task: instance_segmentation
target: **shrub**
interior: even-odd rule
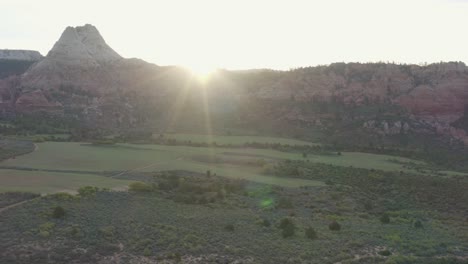
[[[235,229],[233,224],[228,224],[223,228],[228,231],[233,232]]]
[[[317,237],[317,233],[312,227],[308,227],[305,231],[305,234],[307,238],[312,239],[318,238]]]
[[[285,238],[289,237],[294,236],[295,232],[295,226],[296,225],[292,224],[287,226],[282,230],[282,234],[283,238]]]
[[[51,231],[55,226],[55,224],[51,222],[47,222],[45,223],[44,223],[39,226],[39,230],[42,231]]]
[[[129,186],[129,191],[140,192],[151,192],[153,190],[152,186],[143,182],[131,182]]]
[[[143,252],[143,255],[146,256],[150,256],[152,252],[151,251],[148,247],[146,247]]]
[[[378,254],[384,256],[390,256],[392,254],[389,250],[385,249],[386,250],[379,251]]]
[[[283,238],[294,236],[296,227],[295,225],[290,218],[283,218],[280,223],[279,226],[280,229],[282,229],[282,234]]]
[[[384,213],[380,218],[380,220],[383,224],[387,224],[390,223],[390,218],[388,214]]]
[[[98,187],[88,186],[83,186],[85,187],[80,187],[78,190],[78,194],[83,197],[92,196],[94,196],[99,190],[99,188]]]
[[[293,204],[291,200],[290,199],[285,197],[281,197],[278,201],[277,203],[277,207],[279,208],[288,209],[293,208]]]
[[[50,236],[50,232],[46,231],[40,231],[39,234],[40,236],[46,238]]]
[[[368,201],[367,200],[364,204],[364,206],[365,210],[369,211],[372,210],[373,207],[372,202]]]
[[[99,228],[99,232],[105,239],[109,240],[113,240],[113,239],[116,234],[116,228],[113,226],[107,226]]]
[[[33,141],[36,143],[41,143],[46,141],[44,137],[39,136],[35,136],[37,137],[34,137]]]
[[[416,220],[414,224],[414,227],[417,228],[423,228],[423,225],[421,221],[420,220]]]
[[[49,197],[51,197],[58,200],[63,201],[70,201],[76,198],[75,197],[75,196],[71,194],[64,192],[58,192],[60,193],[56,193],[47,195]]]
[[[60,206],[56,206],[53,210],[52,217],[54,218],[58,218],[56,219],[62,218],[64,217],[66,213],[64,208]]]
[[[329,229],[333,231],[339,231],[341,228],[340,224],[336,221],[334,221],[329,224]]]
[[[270,227],[271,225],[270,221],[266,219],[262,219],[264,220],[261,222],[261,226],[262,225],[266,227]]]
[[[280,229],[282,229],[286,227],[288,225],[292,223],[292,221],[288,218],[283,218],[280,223],[279,226]]]

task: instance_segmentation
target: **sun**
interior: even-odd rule
[[[199,65],[192,65],[188,66],[188,67],[194,76],[204,81],[210,78],[211,75],[215,72],[217,68],[212,66],[197,64]]]

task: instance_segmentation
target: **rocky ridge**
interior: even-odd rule
[[[359,122],[362,129],[385,135],[413,132],[416,123],[427,132],[446,135],[468,142],[467,131],[460,125],[454,126],[467,118],[465,110],[468,104],[468,67],[460,61],[427,65],[403,65],[379,63],[335,63],[328,66],[307,67],[286,71],[256,70],[248,71],[220,71],[206,84],[212,114],[232,114],[239,120],[271,120],[301,123],[307,126],[323,126],[330,120],[341,120]],[[161,118],[169,119],[174,109],[174,103],[180,101],[180,94],[189,94],[188,99],[192,102],[183,104],[187,113],[197,112],[204,100],[196,87],[201,85],[185,70],[175,67],[160,67],[140,60],[123,58],[109,46],[96,28],[89,24],[79,27],[68,27],[48,54],[20,76],[12,76],[0,80],[1,110],[16,113],[40,111],[62,112],[67,108],[95,123],[119,125],[126,123],[133,127],[138,120]],[[325,104],[356,109],[378,109],[400,108],[398,120],[376,120],[375,116],[358,113],[352,116],[347,115],[337,118],[336,113],[311,111],[315,106]],[[187,105],[194,105],[190,110]]]
[[[12,60],[29,61],[33,61],[33,62],[41,60],[43,57],[38,51],[28,50],[13,50],[3,49],[5,50],[0,50],[0,60]]]

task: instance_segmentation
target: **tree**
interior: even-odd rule
[[[421,221],[420,220],[416,220],[414,224],[414,227],[420,229],[418,228],[423,228],[423,225]]]
[[[390,216],[389,218],[388,214],[384,213],[380,218],[380,221],[385,224],[391,223],[390,222]]]
[[[62,218],[64,217],[66,213],[64,209],[60,206],[56,206],[53,210],[52,216],[54,217],[52,218],[58,218],[56,219]]]
[[[333,231],[339,231],[341,228],[340,224],[336,221],[334,221],[329,224],[329,229]]]

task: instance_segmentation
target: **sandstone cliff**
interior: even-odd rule
[[[225,120],[232,120],[231,124],[243,123],[258,124],[269,122],[290,122],[304,126],[324,127],[332,123],[341,123],[373,133],[388,135],[411,132],[444,135],[468,142],[468,137],[462,121],[467,118],[465,109],[468,104],[468,67],[461,62],[440,63],[423,66],[376,63],[335,63],[328,66],[307,67],[286,71],[256,70],[248,71],[220,71],[207,83],[202,84],[186,71],[176,67],[162,67],[136,59],[125,59],[108,46],[96,28],[90,24],[80,27],[68,27],[48,54],[19,77],[11,77],[0,79],[0,93],[2,101],[2,110],[18,113],[40,111],[62,112],[79,116],[88,122],[104,126],[134,126],[150,120],[166,125],[174,120],[205,122],[196,118],[206,118],[205,105],[209,105],[209,114]],[[205,84],[207,95],[197,88]]]

